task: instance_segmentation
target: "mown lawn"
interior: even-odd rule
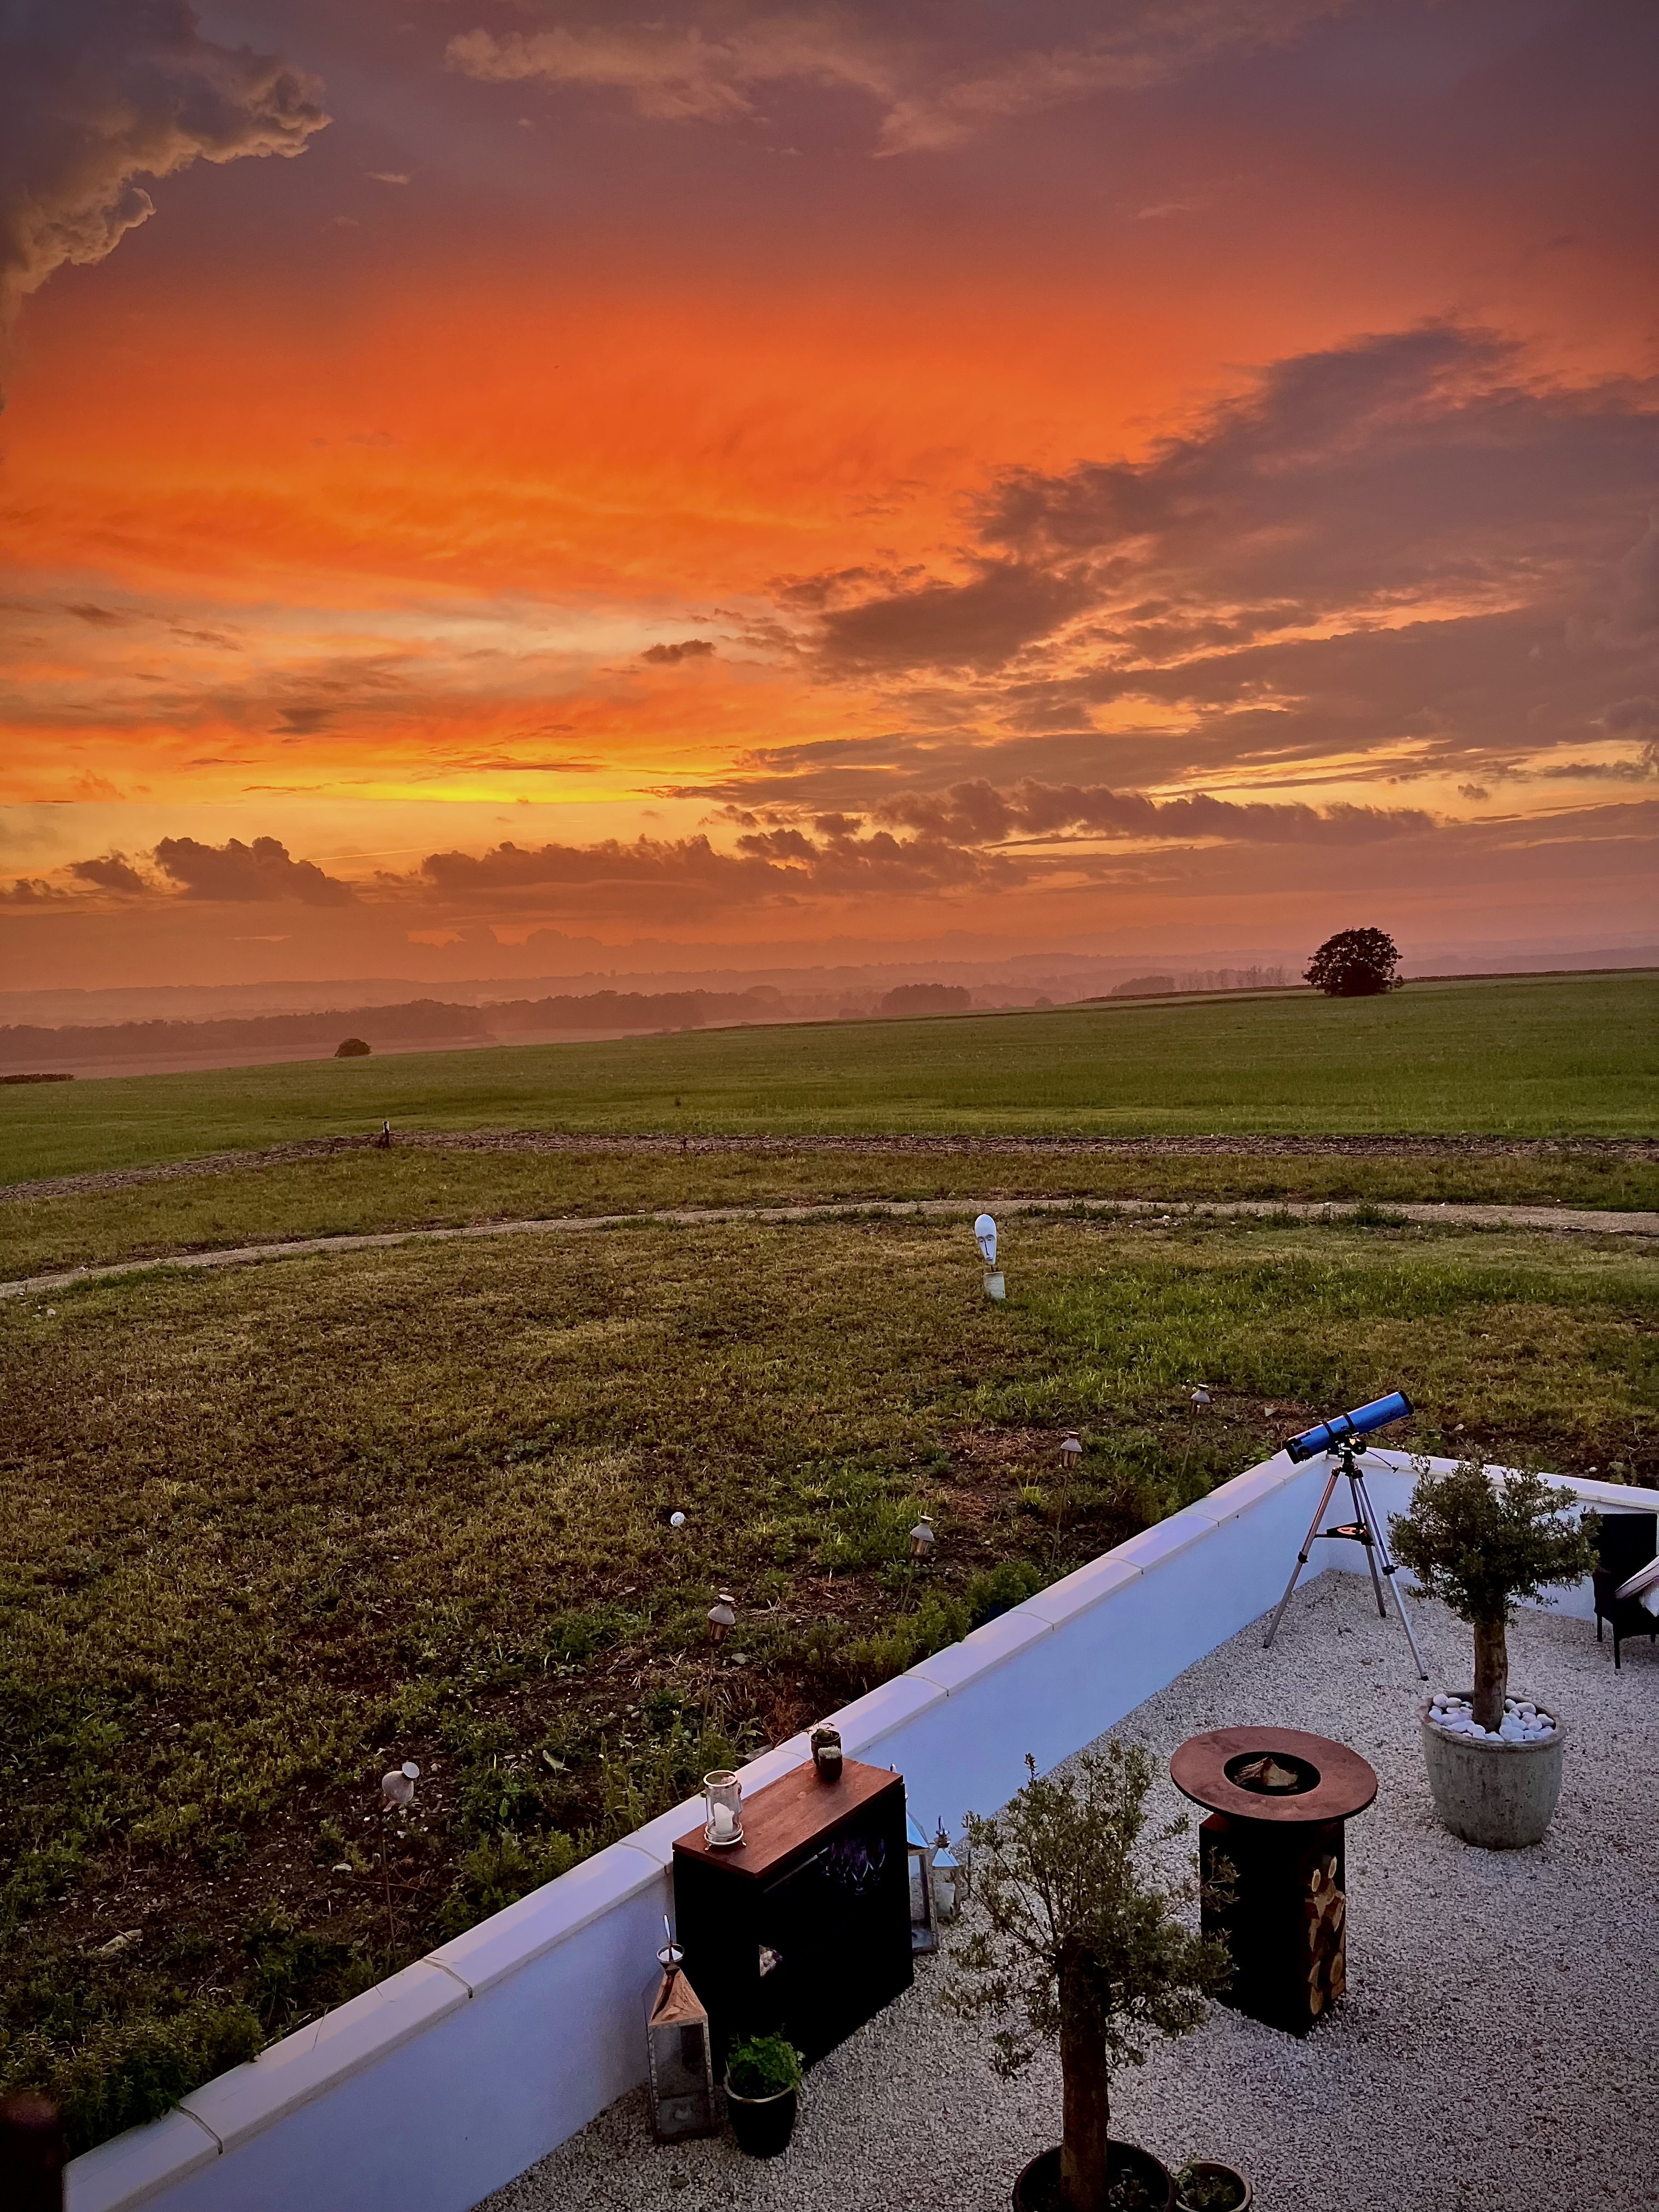
[[[532,1237],[277,1264],[209,1279],[158,1273],[0,1307],[0,1712],[3,1737],[0,2080],[46,2081],[65,2100],[77,2143],[106,2136],[685,1795],[707,1766],[776,1740],[1259,1457],[1302,1419],[1403,1384],[1424,1408],[1413,1440],[1649,1476],[1659,1468],[1659,1356],[1652,1264],[1601,1243],[1357,1227],[1195,1226],[1163,1232],[1062,1219],[1010,1229],[1010,1306],[988,1305],[966,1231],[878,1223],[609,1232],[565,1249]],[[424,1769],[412,1818],[383,1829],[377,1778],[405,1756]],[[703,1640],[703,1613],[722,1584],[738,1596],[739,1632],[720,1651]],[[938,1563],[913,1572],[905,1534],[924,1508],[939,1527]],[[1080,1474],[1061,1480],[1054,1444],[1070,1422],[1087,1440]],[[1188,1393],[1201,1379],[1215,1403],[1195,1417]]]
[[[369,1147],[149,1182],[114,1190],[0,1199],[0,1282],[66,1267],[305,1237],[691,1206],[945,1197],[997,1204],[1012,1197],[1066,1195],[1107,1203],[1115,1199],[1462,1202],[1505,1202],[1617,1210],[1659,1209],[1659,1158],[1563,1147],[1487,1154],[1455,1148],[1381,1152],[1124,1158],[1077,1152],[1000,1152],[994,1142],[965,1140],[958,1152],[923,1155],[875,1146],[866,1152],[653,1154]]]
[[[1305,994],[909,1022],[852,1022],[274,1066],[0,1088],[0,1180],[15,1181],[163,1160],[393,1123],[435,1128],[531,1127],[580,1131],[897,1132],[1128,1133],[1295,1131],[1653,1135],[1659,1062],[1659,974],[1413,985],[1385,998],[1341,1002]]]

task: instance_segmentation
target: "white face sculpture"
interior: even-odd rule
[[[997,1226],[993,1216],[982,1212],[976,1219],[974,1225],[974,1232],[978,1247],[987,1265],[994,1265],[997,1248]]]

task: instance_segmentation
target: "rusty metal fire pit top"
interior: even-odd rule
[[[1246,1820],[1297,1824],[1344,1820],[1369,1808],[1378,1791],[1376,1773],[1363,1758],[1340,1742],[1291,1729],[1255,1727],[1220,1729],[1194,1737],[1179,1747],[1170,1762],[1172,1778],[1184,1795],[1212,1811]]]

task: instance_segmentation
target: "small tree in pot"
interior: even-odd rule
[[[1231,1968],[1225,1946],[1188,1930],[1171,1910],[1198,1895],[1196,1881],[1169,1889],[1147,1878],[1136,1863],[1154,1767],[1144,1749],[1112,1740],[1104,1753],[1086,1753],[1066,1771],[1039,1778],[1029,1756],[1030,1781],[1000,1816],[967,1818],[981,1923],[956,1954],[945,2000],[959,2014],[1013,2021],[994,2035],[996,2070],[1010,2078],[1029,2064],[1039,2039],[1059,2043],[1064,2115],[1054,2205],[1061,2212],[1111,2212],[1115,2205],[1168,2203],[1171,2185],[1158,2161],[1109,2140],[1111,2078],[1123,2065],[1143,2063],[1149,2033],[1174,2038],[1194,2027],[1204,2015],[1206,1994],[1224,1984]],[[1157,1844],[1187,1832],[1184,1817],[1154,1832]],[[1156,2197],[1133,2169],[1142,2165],[1164,2179]]]
[[[1540,1842],[1553,1814],[1562,1786],[1565,1729],[1560,1718],[1521,1698],[1509,1713],[1507,1629],[1516,1603],[1528,1598],[1547,1601],[1551,1586],[1576,1582],[1594,1566],[1596,1552],[1589,1534],[1562,1518],[1571,1496],[1529,1473],[1492,1478],[1478,1462],[1468,1462],[1439,1476],[1421,1469],[1410,1511],[1390,1522],[1397,1555],[1431,1595],[1438,1596],[1473,1628],[1475,1666],[1472,1697],[1431,1698],[1422,1708],[1422,1742],[1430,1788],[1443,1825],[1466,1842],[1487,1849],[1517,1849]]]
[[[1416,1577],[1426,1595],[1441,1600],[1473,1629],[1474,1657],[1474,1718],[1483,1729],[1496,1729],[1504,1719],[1508,1680],[1507,1626],[1519,1601],[1540,1599],[1552,1586],[1574,1583],[1593,1571],[1597,1555],[1590,1535],[1561,1518],[1572,1496],[1530,1472],[1510,1472],[1493,1479],[1479,1461],[1465,1461],[1444,1474],[1420,1472],[1408,1513],[1390,1517],[1395,1558]]]

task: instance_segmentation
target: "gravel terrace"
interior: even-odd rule
[[[1547,1839],[1527,1852],[1492,1855],[1461,1844],[1435,1822],[1417,1736],[1418,1682],[1398,1623],[1380,1623],[1363,1578],[1328,1572],[1300,1592],[1271,1655],[1249,1628],[1128,1716],[1119,1732],[1144,1741],[1163,1763],[1184,1737],[1220,1725],[1279,1722],[1346,1741],[1372,1763],[1382,1784],[1376,1806],[1348,1824],[1349,1996],[1303,2043],[1216,2007],[1205,2027],[1120,2079],[1114,2130],[1151,2147],[1173,2167],[1188,2154],[1226,2158],[1252,2177],[1261,2212],[1579,2212],[1655,2204],[1659,2082],[1650,2051],[1659,1948],[1659,1832],[1651,1815],[1659,1748],[1659,1651],[1630,1644],[1620,1675],[1589,1623],[1528,1611],[1511,1633],[1512,1682],[1564,1717],[1568,1731],[1564,1798]],[[914,1990],[811,2070],[791,2150],[770,2163],[744,2159],[726,2136],[662,2150],[652,2142],[642,2091],[625,2099],[488,2203],[490,2212],[636,2212],[703,2204],[755,2212],[1004,2212],[1016,2171],[1058,2135],[1058,2063],[1045,2052],[1017,2085],[1000,2083],[987,2064],[988,2037],[941,2011],[942,1959],[921,1963]],[[1431,1606],[1416,1615],[1435,1687],[1467,1685],[1468,1631]],[[1153,1808],[1160,1818],[1187,1808],[1165,1771]]]

